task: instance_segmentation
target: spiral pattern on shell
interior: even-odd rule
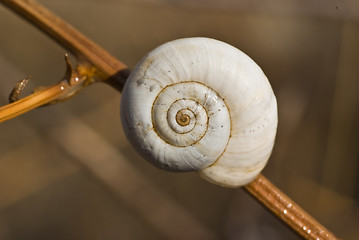
[[[121,102],[121,118],[126,135],[142,156],[160,168],[173,171],[199,171],[202,176],[210,181],[221,185],[233,187],[243,185],[254,179],[264,167],[272,151],[277,127],[277,109],[275,96],[267,79],[261,70],[249,57],[239,50],[225,43],[213,39],[203,38],[190,38],[177,40],[163,44],[145,56],[131,74],[125,85]]]

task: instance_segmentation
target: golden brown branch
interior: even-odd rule
[[[68,76],[58,83],[48,87],[44,87],[32,94],[22,99],[18,100],[18,96],[20,93],[15,94],[16,97],[12,96],[9,98],[16,98],[14,102],[11,103],[0,108],[0,123],[13,118],[29,111],[43,105],[56,102],[63,101],[74,95],[84,87],[92,83],[92,73],[91,69],[80,65],[77,69],[79,71],[74,71],[72,75]],[[19,90],[18,83],[14,89],[15,92]]]
[[[1,2],[8,6],[11,9],[15,11],[20,15],[28,20],[47,34],[53,38],[66,48],[75,54],[80,59],[84,59],[97,68],[100,72],[100,77],[103,79],[110,77],[127,68],[125,64],[120,61],[86,37],[66,22],[55,15],[43,6],[36,2],[31,0],[1,0]]]
[[[57,41],[66,48],[75,54],[79,60],[84,61],[94,66],[96,70],[95,72],[98,78],[107,82],[117,89],[122,89],[128,73],[126,65],[122,63],[96,44],[87,38],[70,25],[58,17],[41,5],[33,1],[29,0],[24,1],[18,0],[2,0],[0,1],[18,13]],[[67,84],[63,82],[47,87],[25,98],[0,108],[0,122],[8,120],[43,105],[56,101],[56,99],[62,99],[68,95],[77,86],[64,86]]]
[[[326,239],[329,240],[337,239],[334,235],[318,222],[313,218],[305,211],[301,208],[291,199],[287,195],[282,192],[276,187],[266,178],[262,175],[259,175],[256,179],[245,187],[247,191],[286,224],[305,239],[318,240]]]

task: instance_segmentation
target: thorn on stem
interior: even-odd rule
[[[64,77],[66,81],[67,81],[70,86],[72,85],[72,79],[73,79],[75,74],[76,74],[70,61],[69,56],[66,52],[65,56],[66,68],[65,77]]]
[[[30,76],[27,77],[17,82],[15,86],[9,95],[9,103],[12,103],[18,101],[20,99],[20,95],[23,90],[27,84],[30,79]]]

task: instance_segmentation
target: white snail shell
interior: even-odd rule
[[[187,38],[165,43],[146,55],[131,74],[125,85],[121,102],[121,118],[126,135],[139,152],[150,162],[163,169],[174,171],[199,171],[204,178],[217,184],[230,187],[236,187],[246,184],[254,179],[265,166],[273,148],[277,125],[277,109],[276,98],[266,77],[258,65],[241,51],[227,44],[217,40],[205,38]]]

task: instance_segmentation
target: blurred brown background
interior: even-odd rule
[[[358,155],[359,127],[359,2],[355,0],[338,1],[332,0],[314,1],[304,0],[246,1],[130,0],[43,0],[39,1],[132,68],[149,51],[164,42],[178,38],[197,36],[212,37],[229,43],[245,52],[260,65],[268,77],[277,96],[279,111],[279,126],[275,148],[264,174],[318,220],[343,239],[359,239],[359,159]],[[195,173],[173,174],[156,169],[139,157],[125,139],[120,125],[119,112],[120,93],[103,84],[95,84],[67,102],[38,109],[0,125],[0,239],[7,240],[34,239],[276,239],[295,239],[299,238],[241,189],[225,189],[206,182]],[[5,105],[9,94],[16,81],[31,74],[32,78],[25,95],[38,86],[49,85],[59,80],[65,72],[64,55],[66,51],[49,38],[0,4],[0,105]]]

